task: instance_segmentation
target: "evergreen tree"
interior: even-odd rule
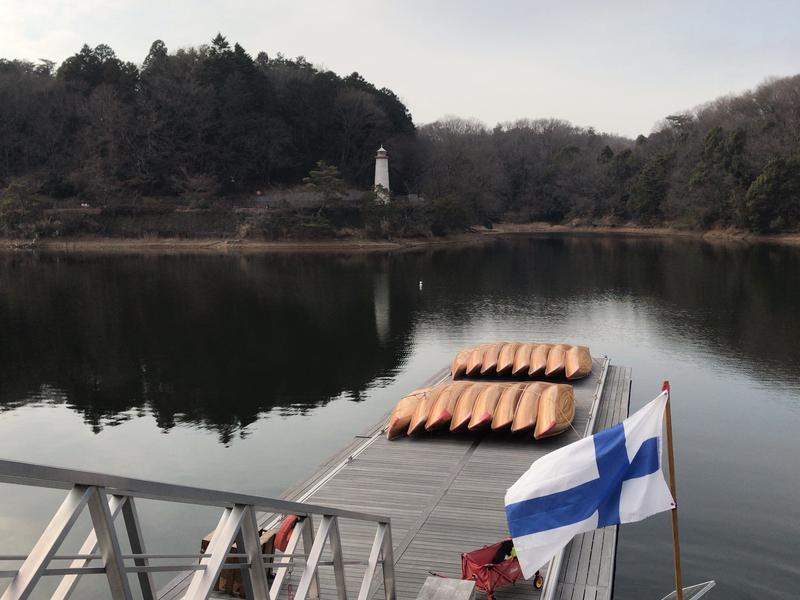
[[[795,228],[800,224],[800,158],[783,159],[777,158],[770,161],[762,172],[753,182],[747,191],[742,212],[746,225],[755,230],[763,232],[778,231]]]
[[[646,161],[634,183],[628,205],[629,210],[632,216],[646,223],[652,223],[661,215],[662,205],[666,197],[668,188],[667,178],[668,172],[668,158],[662,155],[657,155]]]

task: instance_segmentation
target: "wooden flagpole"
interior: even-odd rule
[[[675,579],[676,589],[676,600],[683,600],[683,594],[678,523],[677,502],[673,442],[671,415],[671,407],[670,388],[669,381],[665,380],[661,389],[667,393],[667,400],[665,414],[667,438],[670,490],[675,504],[671,512],[672,522]]]

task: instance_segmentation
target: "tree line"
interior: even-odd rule
[[[591,222],[633,222],[647,225],[666,224],[697,229],[732,227],[764,232],[795,230],[800,226],[800,75],[766,82],[754,90],[741,95],[723,97],[685,113],[667,116],[648,136],[640,135],[634,140],[603,134],[556,119],[524,120],[501,124],[491,129],[479,123],[454,118],[424,126],[418,132],[421,148],[421,187],[435,197],[453,196],[474,211],[515,216],[520,220],[561,221],[575,219]]]
[[[156,198],[166,207],[199,198],[212,199],[217,208],[238,206],[258,190],[297,185],[325,168],[342,180],[334,188],[371,188],[375,149],[381,144],[389,148],[393,193],[424,195],[426,203],[397,202],[377,209],[367,202],[355,207],[328,201],[312,218],[336,225],[365,226],[383,235],[439,233],[502,220],[560,222],[666,224],[692,228],[734,227],[763,232],[795,230],[800,224],[800,76],[772,80],[745,94],[721,98],[685,113],[667,116],[649,135],[628,139],[555,119],[522,120],[489,127],[477,121],[451,118],[416,127],[407,107],[392,90],[375,86],[356,73],[343,77],[315,66],[302,57],[291,59],[260,52],[254,57],[219,34],[208,44],[171,52],[157,39],[141,65],[120,60],[109,46],[85,47],[61,64],[0,59],[0,227],[6,235],[37,210],[88,204],[105,207]],[[275,233],[275,224],[261,224],[260,231]]]

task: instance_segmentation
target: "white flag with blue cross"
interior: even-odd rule
[[[524,576],[529,579],[578,533],[615,524],[638,521],[656,513],[674,508],[673,499],[661,469],[662,425],[667,396],[666,391],[621,423],[552,452],[535,461],[525,474],[506,491],[505,504],[508,526]]]

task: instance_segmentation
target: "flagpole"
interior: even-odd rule
[[[674,564],[676,591],[676,600],[683,600],[683,594],[678,523],[677,502],[673,442],[671,413],[670,390],[669,381],[665,380],[661,389],[667,393],[667,399],[665,413],[667,440],[670,490],[675,504],[671,512],[674,556]]]

